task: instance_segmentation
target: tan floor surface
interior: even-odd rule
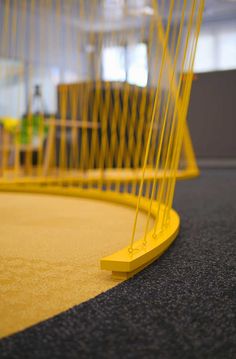
[[[0,337],[6,336],[52,316],[91,298],[119,283],[112,279],[110,273],[99,270],[99,259],[127,245],[130,237],[134,216],[134,209],[98,201],[74,198],[59,197],[42,195],[0,193]],[[140,236],[144,228],[145,216],[141,213],[137,229]]]

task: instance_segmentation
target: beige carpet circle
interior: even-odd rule
[[[3,337],[46,319],[75,305],[87,300],[116,285],[118,282],[111,278],[111,274],[100,270],[99,261],[102,257],[110,254],[128,245],[134,218],[134,209],[123,206],[95,200],[54,196],[49,195],[0,193],[0,200],[0,336]],[[145,227],[145,214],[140,214],[137,230],[137,234],[141,236]]]

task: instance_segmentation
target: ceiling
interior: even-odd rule
[[[149,19],[154,15],[158,8],[163,9],[162,18],[167,19],[169,12],[171,0],[142,0],[63,0],[59,1],[55,0],[47,0],[49,1],[38,0],[32,1],[28,0],[17,2],[14,0],[10,0],[11,9],[17,5],[18,8],[17,13],[24,4],[28,4],[27,8],[29,12],[33,3],[34,5],[34,10],[36,14],[36,18],[41,18],[51,20],[48,17],[55,18],[55,14],[58,10],[58,3],[60,8],[61,20],[77,28],[87,31],[112,31],[116,30],[140,27],[143,22]],[[205,0],[205,6],[203,20],[204,24],[215,21],[221,21],[225,22],[234,20],[236,23],[236,0]],[[174,0],[174,13],[177,17],[181,17],[181,5],[184,0]],[[190,9],[192,5],[192,0],[187,0],[187,5],[186,9]],[[5,0],[0,0],[0,13],[2,5],[4,7]],[[201,0],[197,0],[198,5]],[[164,9],[160,4],[164,4]],[[159,8],[154,4],[159,4]]]
[[[78,15],[78,8],[83,8],[84,15],[87,15],[91,17],[91,13],[96,7],[96,16],[100,17],[104,17],[111,20],[113,18],[130,15],[151,15],[150,11],[153,11],[153,3],[155,0],[83,0],[85,1],[77,0],[61,0],[61,5],[64,13],[66,13],[68,8],[77,10],[74,14],[70,12],[71,17]],[[236,0],[205,0],[204,21],[214,21],[231,19],[236,19]],[[168,15],[171,0],[157,0],[159,4],[164,1],[164,12]],[[48,11],[55,9],[57,0],[49,0],[43,4],[53,4],[46,7]],[[35,0],[35,7],[41,7],[43,3],[42,0]],[[187,0],[187,6],[192,4],[192,0]],[[183,2],[183,0],[179,2],[175,0],[175,6],[179,3]],[[29,5],[31,4],[31,0],[26,0]],[[0,3],[4,3],[6,0],[0,0]],[[15,0],[10,0],[13,4]]]
[[[203,20],[204,22],[213,21],[218,21],[235,20],[236,22],[236,0],[205,0],[205,7]]]

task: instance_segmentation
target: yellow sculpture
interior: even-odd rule
[[[27,88],[28,98],[24,98],[21,89],[11,97],[12,107],[16,108],[16,103],[27,104],[24,113],[17,113],[19,120],[10,121],[11,113],[7,117],[1,114],[0,153],[0,190],[26,192],[46,193],[104,200],[135,208],[134,224],[126,247],[101,259],[101,268],[112,271],[115,277],[128,278],[161,255],[177,236],[180,222],[178,215],[172,208],[176,179],[197,176],[198,171],[186,121],[193,74],[193,65],[204,5],[204,0],[177,0],[163,1],[151,0],[144,6],[134,1],[57,1],[22,1],[11,7],[9,0],[1,4],[4,15],[3,32],[1,38],[1,48],[4,54],[25,64],[19,75]],[[136,238],[136,228],[141,210],[147,216],[142,238]],[[49,95],[56,104],[54,110],[46,111],[44,87],[49,87]],[[1,64],[1,72],[4,80],[2,85],[4,97],[4,83],[11,78],[12,72],[7,70],[7,65]],[[65,72],[60,81],[51,72],[56,69],[56,73]],[[20,12],[21,20],[16,18]]]

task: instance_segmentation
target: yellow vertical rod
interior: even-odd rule
[[[133,251],[133,245],[135,234],[137,223],[138,216],[143,187],[148,157],[150,147],[153,128],[155,116],[155,113],[158,100],[158,96],[160,89],[161,82],[162,78],[166,55],[168,44],[170,26],[173,12],[174,5],[174,1],[172,0],[171,3],[169,12],[167,29],[163,47],[163,52],[161,64],[160,68],[160,72],[158,82],[153,110],[151,122],[148,139],[147,143],[145,156],[143,168],[142,172],[142,176],[140,185],[139,190],[137,205],[136,209],[134,222],[131,239],[129,251]]]

